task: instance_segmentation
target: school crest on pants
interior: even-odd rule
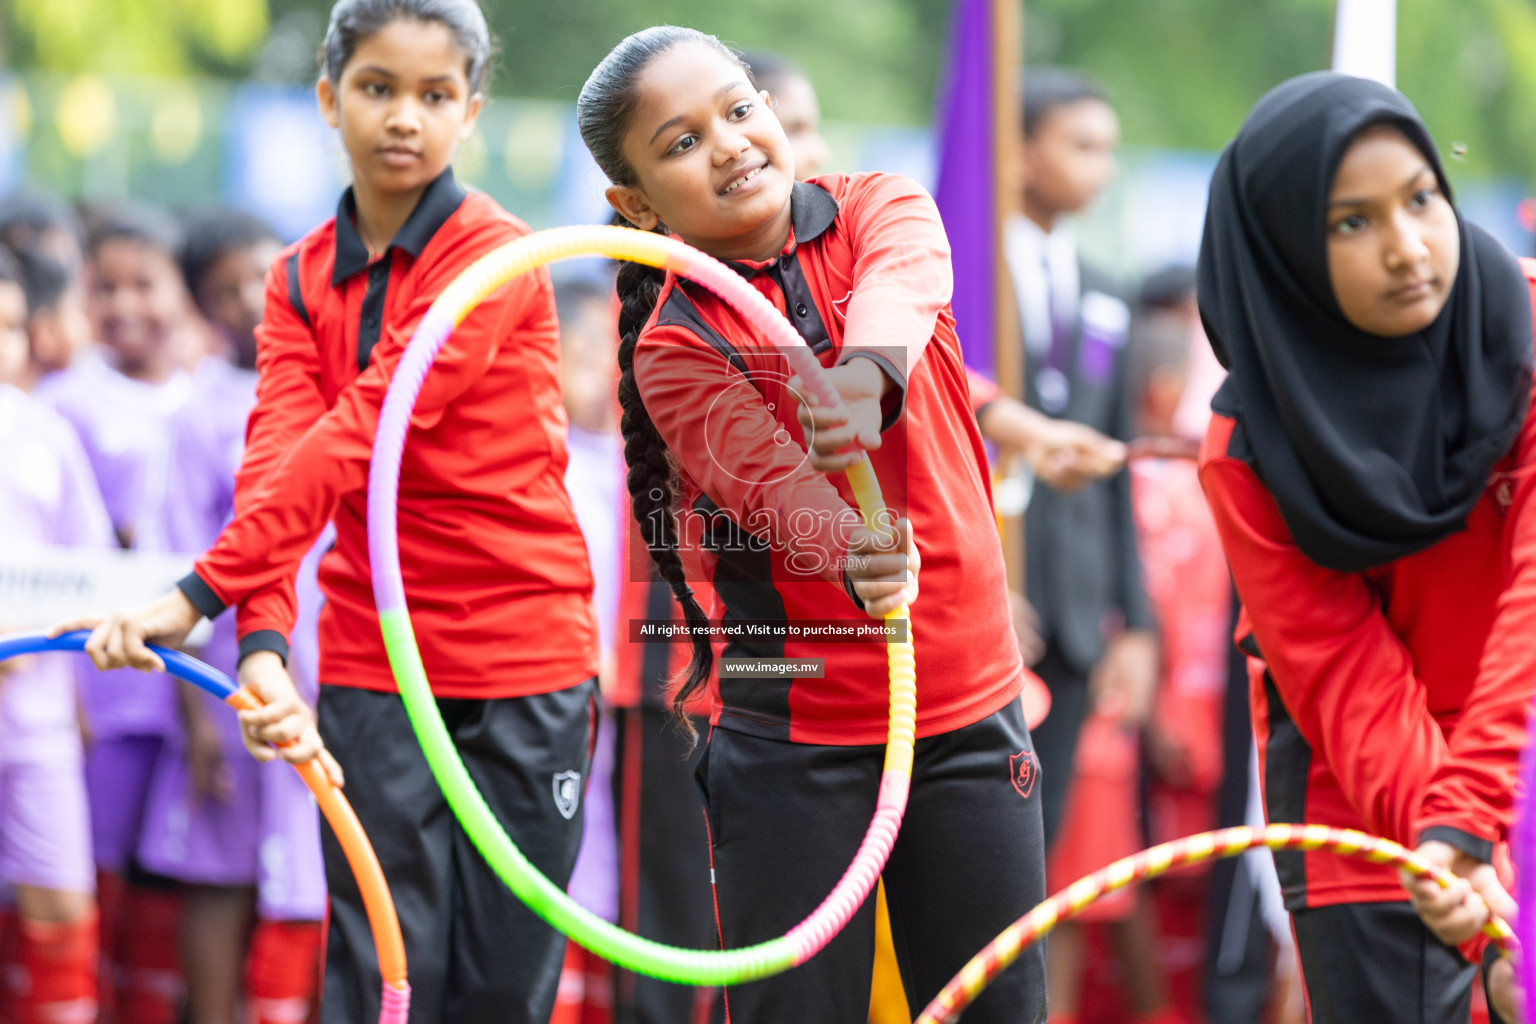
[[[1031,795],[1039,775],[1039,766],[1033,750],[1025,750],[1010,756],[1011,773],[1013,786],[1026,799]]]
[[[572,819],[578,807],[581,793],[581,773],[571,770],[553,774],[552,781],[553,795],[557,809],[566,820]]]

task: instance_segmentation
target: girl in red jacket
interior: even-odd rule
[[[1531,622],[1536,615],[1536,423],[1529,418],[1533,347],[1530,285],[1514,257],[1456,211],[1434,146],[1411,104],[1389,87],[1330,72],[1289,80],[1261,100],[1222,156],[1213,179],[1199,267],[1199,301],[1207,332],[1230,376],[1215,398],[1200,471],[1244,607],[1236,638],[1248,657],[1268,819],[1352,827],[1390,837],[1464,877],[1447,894],[1366,862],[1298,851],[1275,856],[1302,959],[1313,1021],[1466,1021],[1478,944],[1469,942],[1490,906],[1503,915],[1514,909],[1492,865],[1508,833],[1516,770],[1536,668]],[[1489,971],[1496,1004],[1508,1012],[1508,963]]]
[[[180,643],[198,619],[237,606],[241,678],[267,705],[241,717],[252,752],[270,759],[269,743],[293,743],[281,755],[295,762],[322,756],[336,781],[345,768],[349,796],[378,853],[400,914],[410,968],[412,1022],[546,1022],[553,1003],[565,943],[502,885],[456,824],[412,734],[390,673],[374,611],[366,539],[366,482],[375,426],[392,371],[427,307],[470,263],[529,230],[484,194],[467,194],[454,180],[449,160],[477,121],[490,46],[483,14],[472,0],[341,0],[331,14],[318,90],[321,111],[339,131],[354,177],[334,217],[279,255],[269,272],[256,362],[260,377],[230,523],[174,593],[102,624],[88,646],[98,665],[157,665],[144,642]],[[401,557],[409,604],[434,694],[468,768],[525,853],[558,885],[569,878],[581,832],[580,791],[565,780],[586,775],[598,645],[585,546],[563,485],[566,424],[560,401],[556,317],[548,275],[524,274],[479,305],[456,330],[435,364],[417,405],[400,481]],[[374,950],[361,899],[338,845],[327,829],[324,853],[332,903],[322,1021],[333,1024],[376,1018],[380,995]],[[321,616],[318,721],[296,692],[283,664],[294,619],[293,573],[327,522],[334,519],[338,538],[318,570],[327,603]]]
[[[621,270],[620,393],[632,507],[656,564],[695,625],[706,621],[688,580],[713,584],[716,622],[734,630],[715,675],[710,646],[699,637],[689,677],[673,699],[679,709],[707,681],[713,688],[712,726],[698,774],[706,797],[722,943],[733,948],[783,934],[829,891],[853,856],[875,805],[887,716],[886,645],[842,638],[903,601],[910,601],[920,694],[911,800],[884,876],[895,942],[912,1006],[924,1005],[982,943],[1044,895],[1038,767],[1018,699],[1024,670],[1013,628],[981,445],[951,314],[949,250],[932,198],[896,174],[824,175],[797,184],[786,134],[735,54],[699,32],[661,26],[628,37],[592,72],[577,102],[582,137],[612,183],[608,201],[636,227],[669,231],[729,264],[785,314],[833,377],[849,409],[847,421],[801,404],[786,362],[740,314],[700,287],[632,264]],[[813,1023],[864,1020],[869,1006],[875,908],[871,898],[825,950],[793,972],[727,991],[732,1019]],[[967,1012],[976,1021],[1044,1021],[1043,955],[1036,948]],[[869,452],[889,505],[904,517],[891,541],[863,529],[841,471],[852,458],[836,451],[855,441]],[[915,600],[917,571],[913,535],[921,548],[923,595]]]

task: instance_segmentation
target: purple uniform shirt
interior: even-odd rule
[[[191,393],[191,376],[179,370],[161,385],[133,380],[112,368],[101,354],[93,352],[80,357],[69,369],[48,376],[37,388],[36,397],[57,411],[73,426],[91,466],[113,528],[123,537],[136,535],[148,513],[157,508],[165,490],[164,467],[170,418],[186,403]],[[104,738],[132,735],[171,735],[177,728],[172,680],[168,676],[135,674],[131,681],[125,672],[87,675],[81,678],[82,701],[93,736]]]
[[[621,556],[625,485],[622,439],[617,432],[602,433],[571,427],[567,438],[569,459],[564,481],[585,539],[594,578],[594,601],[597,608],[603,665],[610,665],[617,636],[618,599],[622,581]],[[611,922],[618,919],[619,883],[618,843],[612,793],[615,727],[612,715],[604,709],[586,791],[585,823],[579,853],[568,888],[569,895],[585,908]]]
[[[236,714],[211,695],[199,694],[205,716],[219,729],[236,796],[229,805],[194,795],[180,743],[170,745],[156,767],[138,858],[150,870],[189,882],[218,885],[258,885],[261,916],[276,919],[317,919],[323,914],[325,895],[317,813],[305,786],[286,763],[256,764],[243,749]],[[216,359],[204,359],[193,376],[193,396],[171,419],[166,450],[165,493],[156,513],[141,519],[140,543],[143,548],[198,554],[212,544],[233,514],[235,474],[242,459],[247,416],[255,401],[257,375]],[[314,701],[315,624],[321,599],[315,578],[319,555],[330,539],[329,531],[300,566],[296,586],[300,608],[290,650],[289,669],[302,695]],[[197,656],[233,677],[237,672],[238,644],[233,612],[214,620],[212,636]]]
[[[6,455],[0,462],[0,544],[30,544],[114,548],[111,528],[90,465],[72,428],[57,413],[17,389],[0,385],[0,448]],[[79,750],[79,736],[75,723],[75,658],[44,656],[30,660],[0,684],[0,760],[31,760]],[[95,674],[80,658],[83,673]]]
[[[114,370],[100,354],[89,352],[68,369],[48,377],[37,388],[37,397],[57,410],[74,426],[94,470],[113,527],[127,536],[137,531],[144,516],[154,510],[164,490],[163,459],[170,420],[187,402],[192,393],[191,375],[179,370],[161,385],[134,380]]]
[[[75,718],[75,672],[94,673],[84,656],[46,655],[12,664],[13,671],[0,682],[0,891],[19,884],[89,894],[95,888],[86,794],[81,769],[81,744]],[[51,410],[17,389],[0,385],[0,503],[0,546],[41,544],[115,548],[108,518],[87,459],[71,426]]]
[[[165,466],[159,473],[166,483],[157,508],[140,521],[140,545],[147,550],[161,550],[198,555],[212,545],[233,515],[235,476],[243,457],[246,421],[255,402],[257,374],[209,357],[199,365],[193,378],[193,396],[169,419]],[[290,653],[290,670],[304,697],[314,700],[315,622],[321,597],[315,578],[317,553],[328,547],[333,533],[328,529],[301,566],[295,584],[299,607]],[[213,634],[202,653],[202,659],[230,675],[235,675],[238,643],[234,613],[226,613],[213,623]]]

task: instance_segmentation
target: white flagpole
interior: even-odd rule
[[[1396,0],[1337,0],[1333,38],[1332,70],[1352,75],[1376,80],[1395,88],[1396,42]]]

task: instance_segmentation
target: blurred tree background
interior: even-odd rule
[[[266,38],[270,24],[267,0],[8,0],[3,9],[4,63],[16,68],[100,74],[180,75],[196,72],[233,76],[245,74]]]
[[[919,125],[927,123],[949,19],[947,0],[777,0],[772,4],[727,5],[711,0],[484,0],[501,49],[493,92],[572,102],[588,70],[623,34],[660,21],[694,25],[739,46],[775,48],[798,59],[817,84],[828,119],[847,122]],[[1105,80],[1123,112],[1127,141],[1141,145],[1211,150],[1225,142],[1257,96],[1283,78],[1327,63],[1332,0],[1027,0],[1024,50],[1030,61],[1081,65]],[[9,66],[42,71],[215,76],[289,84],[310,80],[329,5],[323,0],[8,0],[0,8],[3,57]],[[1399,85],[1420,108],[1441,144],[1465,143],[1465,172],[1536,178],[1536,3],[1530,0],[1399,0]]]

